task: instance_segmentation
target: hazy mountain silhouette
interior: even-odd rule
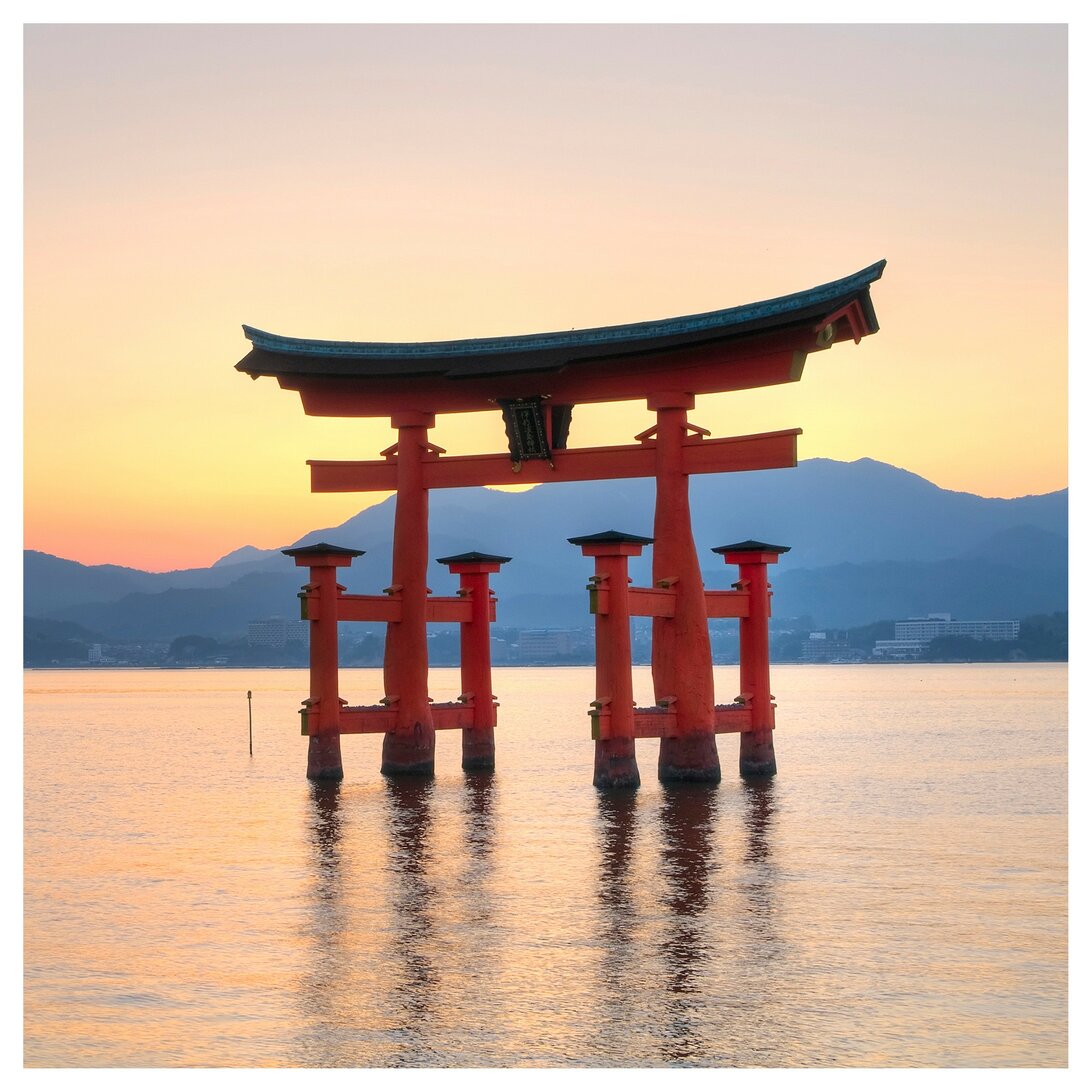
[[[925,563],[890,561],[840,565],[813,569],[798,569],[772,574],[775,617],[810,615],[819,627],[848,627],[868,624],[883,618],[896,619],[924,616],[930,612],[946,611],[959,618],[1019,618],[1068,609],[1065,556],[1054,558],[1052,545],[1046,549],[1032,549],[1030,561],[1018,566],[983,558],[959,558]]]
[[[248,621],[298,611],[297,592],[306,579],[306,571],[287,570],[283,573],[250,573],[220,588],[173,588],[157,593],[134,593],[112,602],[77,605],[66,609],[68,620],[93,627],[107,637],[118,640],[168,640],[187,634],[224,637],[243,636],[246,632]]]
[[[795,469],[693,477],[691,487],[695,531],[703,571],[710,587],[727,587],[732,573],[709,548],[749,538],[793,546],[773,573],[776,615],[810,615],[819,626],[843,626],[940,610],[971,618],[991,614],[1018,616],[1066,608],[1067,491],[1003,500],[945,490],[912,473],[867,458],[848,463],[812,458]],[[451,592],[457,583],[435,558],[475,548],[513,557],[492,583],[501,599],[499,619],[505,625],[583,625],[588,619],[583,590],[591,566],[565,537],[614,528],[651,536],[655,485],[643,479],[547,485],[518,494],[478,489],[432,491],[429,585],[437,593]],[[220,636],[243,633],[249,619],[296,611],[296,591],[307,577],[278,552],[246,546],[224,556],[211,567],[154,574],[116,566],[87,566],[38,552],[24,553],[25,614],[76,621],[111,636],[160,639],[190,633]],[[336,526],[285,539],[281,546],[322,541],[364,549],[367,554],[339,576],[352,592],[379,592],[390,580],[393,496]],[[647,553],[631,562],[631,576],[646,584],[652,571]]]

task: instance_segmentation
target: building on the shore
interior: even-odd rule
[[[838,662],[853,662],[865,659],[865,653],[849,645],[846,631],[815,631],[809,633],[807,640],[802,643],[800,659],[805,662],[815,663]]]
[[[1014,619],[984,620],[954,620],[949,613],[932,613],[921,619],[908,619],[894,623],[894,640],[877,640],[872,654],[875,659],[894,660],[917,660],[923,656],[929,642],[940,637],[964,637],[982,641],[1016,641],[1019,635],[1020,621]]]
[[[518,637],[518,661],[524,664],[550,662],[570,657],[588,647],[589,637],[584,629],[541,628],[520,630]]]
[[[927,643],[919,641],[881,640],[875,642],[871,657],[876,660],[913,661],[920,659],[926,651]]]
[[[308,637],[307,623],[299,620],[288,620],[281,616],[275,616],[265,619],[249,621],[247,629],[248,646],[253,647],[284,648],[288,644],[295,642],[306,642]]]

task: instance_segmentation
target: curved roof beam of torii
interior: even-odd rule
[[[880,278],[886,265],[884,259],[848,277],[782,297],[701,314],[598,328],[523,335],[434,342],[345,342],[283,337],[244,325],[243,329],[254,348],[236,367],[249,375],[344,376],[353,379],[432,375],[452,380],[561,369],[582,361],[638,356],[739,340],[765,332],[816,325],[833,314],[839,317],[830,337],[821,346],[874,333],[878,328],[868,287]]]

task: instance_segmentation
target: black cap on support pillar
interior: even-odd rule
[[[735,564],[749,562],[777,563],[779,556],[791,550],[789,546],[774,545],[755,540],[747,540],[739,543],[711,548],[713,552],[724,556],[726,563]]]
[[[478,572],[497,573],[501,565],[513,560],[509,557],[501,556],[474,551],[435,559],[439,564],[447,566],[452,573]]]
[[[348,548],[326,543],[316,544],[282,550],[282,554],[295,559],[297,566],[350,566],[353,558],[362,557],[366,553],[361,550]]]
[[[608,530],[594,534],[568,538],[568,542],[582,548],[582,553],[587,556],[599,554],[615,554],[640,555],[642,546],[653,544],[653,538],[640,536],[615,530]]]

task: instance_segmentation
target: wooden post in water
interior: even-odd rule
[[[310,582],[300,594],[302,617],[310,623],[310,695],[302,712],[302,722],[309,737],[307,777],[311,779],[341,779],[343,775],[340,747],[341,706],[345,704],[339,697],[338,652],[338,594],[345,588],[336,582],[336,568],[351,566],[352,559],[364,555],[363,551],[322,543],[304,547],[284,550],[283,554],[294,558],[296,565],[310,568]]]
[[[595,558],[595,572],[590,587],[590,607],[596,618],[596,697],[592,705],[594,752],[594,785],[599,788],[637,787],[641,783],[636,757],[630,625],[628,557],[640,555],[644,544],[650,544],[652,539],[614,531],[569,538],[570,543],[580,546],[584,556]]]
[[[661,739],[658,771],[660,780],[719,782],[720,768],[715,739],[715,703],[711,649],[707,622],[704,587],[692,531],[689,498],[689,471],[684,460],[684,449],[703,439],[702,431],[687,423],[687,409],[694,406],[693,394],[670,392],[650,395],[646,404],[658,414],[655,429],[656,463],[655,543],[653,555],[654,587],[678,583],[674,618],[653,618],[653,677],[656,705],[673,702],[676,719],[676,732]]]
[[[426,432],[435,422],[431,413],[408,410],[391,416],[391,425],[398,430],[398,443],[385,454],[397,456],[396,493],[391,591],[401,599],[401,620],[388,624],[385,644],[384,681],[386,700],[397,705],[397,726],[384,734],[381,771],[385,775],[413,774],[430,775],[434,774],[435,732],[428,694],[427,615],[428,511],[428,491],[423,482],[423,463],[436,450],[427,442]]]
[[[472,706],[472,727],[462,727],[462,768],[467,771],[493,771],[495,764],[495,742],[496,704],[492,689],[490,633],[494,596],[489,586],[489,574],[498,572],[511,558],[473,551],[468,553],[436,559],[439,563],[447,566],[450,572],[460,576],[459,596],[469,600],[471,608],[470,618],[460,624],[461,684],[461,701]]]
[[[714,552],[723,555],[725,562],[739,566],[740,578],[736,587],[749,593],[749,614],[740,620],[740,694],[751,706],[751,729],[740,733],[740,774],[744,777],[766,777],[775,775],[777,770],[773,743],[774,709],[770,685],[768,622],[771,612],[767,565],[777,563],[780,554],[786,553],[791,548],[749,540],[742,543],[714,548]]]

